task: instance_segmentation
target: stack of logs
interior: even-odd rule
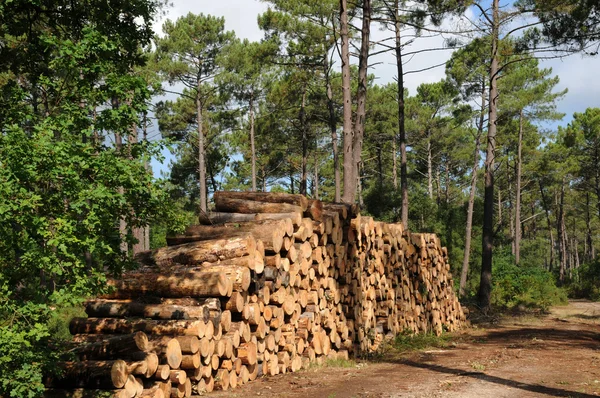
[[[378,350],[384,340],[407,330],[414,333],[453,331],[466,321],[453,289],[446,250],[433,234],[410,234],[398,224],[385,224],[360,215],[352,205],[323,203],[297,194],[218,192],[213,195],[217,211],[200,217],[201,225],[190,226],[184,234],[166,239],[169,246],[139,255],[140,268],[110,282],[115,289],[110,295],[87,302],[86,309],[89,318],[74,318],[69,327],[78,345],[74,350],[79,360],[62,364],[63,377],[48,381],[48,396],[97,396],[98,391],[108,391],[108,397],[187,397],[216,389],[227,390],[262,376],[295,371],[326,358],[342,358]]]

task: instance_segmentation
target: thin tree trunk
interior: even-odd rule
[[[354,126],[353,155],[353,164],[355,176],[354,185],[352,189],[352,196],[354,197],[357,190],[360,176],[360,167],[365,125],[367,89],[368,81],[368,65],[370,38],[371,8],[371,0],[363,0],[362,5],[362,18],[361,45],[359,55],[358,84],[356,100],[357,100],[356,117]]]
[[[146,225],[144,228],[144,251],[150,250],[150,225]],[[143,118],[143,138],[144,142],[148,141],[147,129],[148,125],[147,115],[147,111],[144,111]],[[145,168],[150,174],[151,172],[150,163],[146,160],[145,163]]]
[[[395,0],[394,16],[395,40],[395,51],[397,71],[397,83],[399,136],[398,137],[400,148],[400,173],[401,203],[401,221],[405,230],[408,229],[408,209],[409,205],[408,192],[407,154],[406,148],[407,146],[407,140],[405,128],[405,111],[404,88],[402,54],[401,33],[400,6],[399,0]]]
[[[341,185],[339,161],[338,144],[337,127],[335,109],[333,97],[333,91],[331,85],[331,81],[330,70],[327,56],[325,56],[324,70],[326,81],[326,88],[329,117],[329,127],[331,132],[332,144],[335,188],[334,201],[337,203],[341,202]]]
[[[343,177],[344,187],[342,200],[347,203],[354,203],[354,192],[352,188],[356,186],[356,177],[354,171],[353,146],[352,111],[350,73],[349,29],[347,0],[340,0],[340,28],[341,50],[342,87],[343,107],[343,143],[344,159],[343,163],[344,173]]]
[[[200,97],[201,82],[198,81],[196,101],[198,141],[198,157],[199,165],[198,169],[199,175],[200,205],[200,209],[201,213],[207,213],[207,195],[206,180],[205,157],[205,142],[203,130],[203,118],[202,105]]]
[[[119,220],[119,233],[121,242],[120,243],[120,250],[124,253],[128,253],[128,244],[126,240],[127,232],[127,224],[125,219],[122,216]],[[119,133],[115,132],[115,148],[119,156],[122,156],[123,144],[122,137]],[[119,109],[119,103],[117,99],[113,98],[111,102],[112,108],[115,109]],[[119,195],[124,195],[124,188],[119,186],[118,191]]]
[[[359,206],[362,208],[364,204],[363,198],[362,181],[361,175],[362,167],[362,161],[358,166],[357,175],[358,179],[357,180],[357,190]]]
[[[301,132],[302,150],[301,180],[300,183],[300,194],[307,195],[308,166],[308,137],[306,116],[306,112],[305,108],[306,104],[306,85],[303,88],[301,105],[299,115]]]
[[[517,162],[516,178],[515,207],[515,262],[518,266],[520,262],[521,227],[521,183],[522,161],[522,152],[523,130],[523,111],[521,110],[519,114],[519,135],[518,139]]]
[[[392,141],[392,150],[393,168],[392,172],[393,178],[393,184],[394,190],[398,190],[398,186],[397,165],[397,149],[396,140],[395,137]]]
[[[495,162],[496,136],[497,103],[498,95],[497,83],[498,63],[499,11],[499,0],[493,0],[492,5],[492,36],[490,78],[488,132],[487,147],[485,165],[485,184],[483,225],[482,244],[482,261],[480,283],[478,295],[478,302],[480,307],[485,311],[489,310],[491,297],[492,283],[493,230],[494,190],[494,172]]]
[[[319,169],[318,154],[315,150],[315,155],[314,174],[313,191],[313,195],[314,199],[319,200]]]
[[[446,205],[449,204],[450,200],[450,173],[451,163],[449,159],[448,159],[445,164],[445,187],[444,192],[445,190],[445,201]]]
[[[383,187],[383,171],[382,150],[382,146],[380,143],[377,148],[377,155],[378,175],[378,184],[380,189],[384,188]]]
[[[550,217],[550,211],[548,202],[542,186],[541,180],[538,180],[538,183],[540,191],[543,206],[545,211],[548,228],[550,235],[550,257],[548,270],[552,272],[554,261],[554,257],[555,243],[553,235],[553,231],[552,224]]]
[[[144,227],[137,227],[132,229],[132,234],[137,243],[133,244],[132,249],[132,254],[135,255],[140,252],[147,250],[145,247]],[[130,133],[128,137],[128,147],[129,157],[132,158],[132,146],[138,143],[138,135],[137,126],[133,125],[130,130]],[[136,216],[133,213],[132,216]]]
[[[461,274],[459,290],[459,296],[464,297],[469,268],[471,242],[472,238],[472,223],[474,207],[474,201],[476,192],[477,176],[479,161],[479,156],[480,138],[482,133],[483,117],[483,111],[482,109],[481,123],[476,140],[476,144],[474,154],[474,163],[472,171],[471,183],[469,199],[468,203],[465,239],[465,246]]]
[[[255,125],[254,114],[254,102],[253,91],[250,96],[249,107],[250,136],[251,150],[251,154],[252,186],[252,192],[257,192],[256,173],[256,161],[255,138],[255,128],[254,123]]]
[[[499,188],[497,189],[498,195],[497,205],[498,211],[498,225],[502,225],[503,223],[503,219],[502,202],[501,189]]]
[[[559,282],[562,284],[564,280],[565,269],[567,260],[566,245],[565,234],[564,211],[565,178],[563,178],[561,185],[560,199],[557,198],[557,204],[559,212],[557,219],[557,230],[559,242]]]
[[[428,179],[428,194],[430,199],[433,200],[433,185],[432,164],[431,141],[431,136],[429,131],[428,130],[427,137],[427,157]]]
[[[586,246],[584,261],[592,261],[595,257],[595,252],[593,244],[591,221],[590,206],[590,196],[589,192],[586,192],[586,238],[585,243],[586,241],[585,247]]]

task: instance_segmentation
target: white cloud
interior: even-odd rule
[[[559,76],[561,81],[557,91],[568,87],[569,93],[558,105],[558,110],[567,114],[565,119],[557,124],[565,125],[571,118],[573,112],[582,112],[588,107],[600,107],[600,97],[596,93],[600,92],[600,79],[596,78],[600,59],[596,58],[585,58],[575,55],[562,60],[541,61],[541,67],[552,67],[554,74]],[[268,3],[256,0],[173,0],[173,7],[169,9],[166,18],[175,19],[190,12],[208,14],[225,17],[226,29],[235,31],[237,37],[258,41],[264,36],[257,25],[257,16],[268,9]],[[393,81],[397,75],[394,54],[389,53],[371,57],[370,64],[375,66],[368,72],[375,75],[378,84],[385,84]],[[449,59],[452,51],[436,51],[417,54],[404,65],[404,71],[419,70],[443,63]],[[419,73],[410,74],[405,77],[405,86],[413,96],[419,84],[440,81],[444,76],[445,70],[442,66]],[[405,53],[429,48],[443,47],[444,37],[438,36],[430,38],[419,38],[410,46],[405,48]],[[392,34],[388,31],[382,31],[377,24],[372,24],[372,40],[380,40]],[[456,21],[444,22],[443,28],[450,30],[452,25],[456,25]],[[472,20],[476,19],[473,12],[469,9],[466,15]],[[158,21],[155,29],[159,31],[163,21]],[[167,166],[153,165],[163,171]]]
[[[244,38],[255,41],[260,40],[263,36],[257,24],[257,16],[268,9],[268,4],[255,0],[202,0],[198,1],[190,0],[173,0],[173,7],[168,9],[166,18],[173,20],[190,12],[197,14],[201,13],[224,17],[226,30],[231,30],[236,32],[237,37]],[[155,29],[159,30],[162,20]]]

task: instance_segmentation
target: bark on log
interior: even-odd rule
[[[85,306],[87,315],[91,317],[139,317],[157,319],[201,319],[206,320],[210,317],[208,308],[204,306],[192,305],[184,306],[180,305],[158,304],[152,304],[128,299],[122,300],[107,300],[97,299],[99,300],[88,301]]]
[[[107,359],[128,357],[137,352],[144,351],[148,351],[150,347],[147,335],[143,332],[139,331],[134,333],[121,336],[109,337],[103,337],[103,341],[101,341],[76,347],[73,351],[83,360],[96,359]]]
[[[205,225],[215,225],[229,223],[248,222],[270,220],[290,220],[294,226],[300,225],[303,215],[301,212],[281,213],[258,213],[252,214],[221,212],[211,212],[213,213],[203,214],[199,216],[199,223]]]
[[[246,234],[252,234],[255,238],[263,241],[265,245],[265,249],[276,254],[281,250],[282,244],[286,231],[286,222],[282,220],[267,220],[263,221],[236,223],[230,223],[222,225],[193,225],[187,228],[184,234],[172,237],[167,237],[167,243],[169,246],[182,244],[191,242],[218,239],[225,239]]]
[[[160,295],[167,297],[226,297],[232,287],[232,283],[227,277],[225,273],[217,272],[190,271],[184,273],[172,275],[168,274],[148,272],[131,272],[123,276],[123,279],[114,280],[116,279],[109,280],[109,285],[114,286],[117,290],[102,297],[106,298],[135,298],[146,295]]]
[[[216,197],[222,198],[241,199],[270,203],[285,203],[300,206],[304,212],[308,207],[309,201],[305,196],[297,194],[278,193],[270,192],[247,192],[225,191],[215,192]]]
[[[247,233],[236,237],[225,239],[218,239],[187,243],[182,245],[163,247],[150,252],[144,252],[140,253],[136,256],[136,260],[144,265],[151,266],[156,266],[160,268],[167,268],[175,264],[194,265],[198,265],[204,262],[213,262],[250,255],[254,255],[256,248],[256,240],[251,234]]]

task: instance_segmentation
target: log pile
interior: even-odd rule
[[[214,196],[216,211],[200,217],[201,224],[190,226],[183,235],[167,238],[168,246],[138,256],[139,268],[111,281],[115,292],[86,303],[87,318],[76,318],[69,324],[77,346],[73,351],[79,360],[62,364],[63,376],[47,380],[49,396],[94,396],[102,390],[115,397],[188,397],[215,389],[226,390],[260,377],[299,370],[311,362],[333,357],[348,357],[377,350],[385,339],[407,330],[415,333],[453,331],[465,323],[465,317],[453,289],[446,250],[433,234],[410,234],[397,224],[385,224],[360,215],[355,207],[341,204],[327,204],[298,195],[265,193],[217,192]]]

